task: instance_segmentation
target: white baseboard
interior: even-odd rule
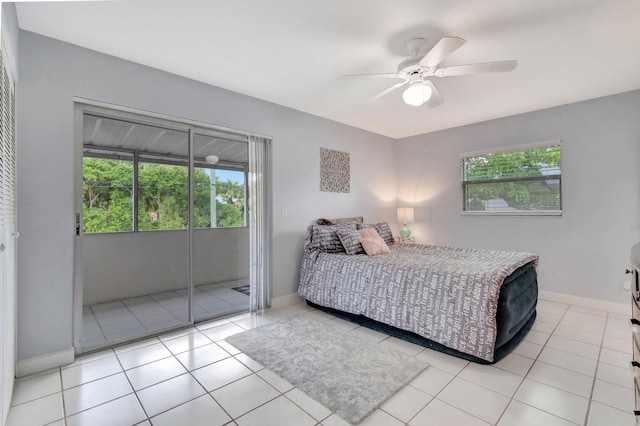
[[[555,302],[574,305],[592,309],[624,314],[630,314],[630,305],[626,304],[583,297],[541,290],[539,293],[539,299]]]
[[[274,298],[271,299],[271,308],[276,309],[281,308],[295,304],[303,302],[304,299],[300,297],[297,293],[291,293],[286,295]]]
[[[75,358],[75,352],[73,347],[57,352],[46,354],[23,360],[17,361],[16,373],[16,377],[21,377],[44,371],[53,368],[68,364],[73,362]]]

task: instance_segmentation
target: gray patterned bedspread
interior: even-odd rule
[[[497,330],[496,325],[496,314],[500,289],[504,279],[518,268],[530,262],[537,262],[538,256],[530,253],[469,249],[411,244],[391,245],[391,253],[377,256],[336,254],[306,249],[303,258],[298,293],[304,298],[316,304],[367,317],[423,336],[446,346],[491,362],[493,358]]]

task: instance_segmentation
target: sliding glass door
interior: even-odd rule
[[[269,229],[268,222],[257,224],[252,215],[267,220],[250,196],[256,190],[251,177],[249,136],[241,133],[110,110],[79,104],[77,134],[81,141],[81,181],[78,185],[75,300],[77,316],[75,345],[77,352],[97,349],[196,322],[257,308],[251,297],[257,287],[268,285],[268,274],[256,278],[255,265],[268,265],[268,247],[261,242],[262,251],[257,251],[252,239],[257,225],[262,230]]]
[[[189,323],[189,169],[188,164],[189,132],[175,129],[89,114],[84,114],[82,239],[83,295],[82,349],[86,350],[131,339],[136,337]]]
[[[249,231],[246,219],[246,199],[247,187],[246,182],[248,159],[247,136],[218,131],[198,129],[193,135],[193,171],[194,181],[193,280],[194,284],[193,301],[193,312],[195,321],[222,316],[249,310]]]

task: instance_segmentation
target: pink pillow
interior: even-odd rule
[[[359,232],[362,238],[381,238],[378,232],[373,228],[364,228],[359,230]]]
[[[378,236],[377,238],[364,237],[360,240],[361,244],[365,251],[368,256],[371,256],[383,254],[390,253],[390,249],[383,239]]]

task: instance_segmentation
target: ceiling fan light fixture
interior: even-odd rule
[[[429,100],[432,94],[432,90],[431,87],[422,82],[417,82],[411,84],[404,92],[402,97],[405,103],[412,106],[420,106]]]

